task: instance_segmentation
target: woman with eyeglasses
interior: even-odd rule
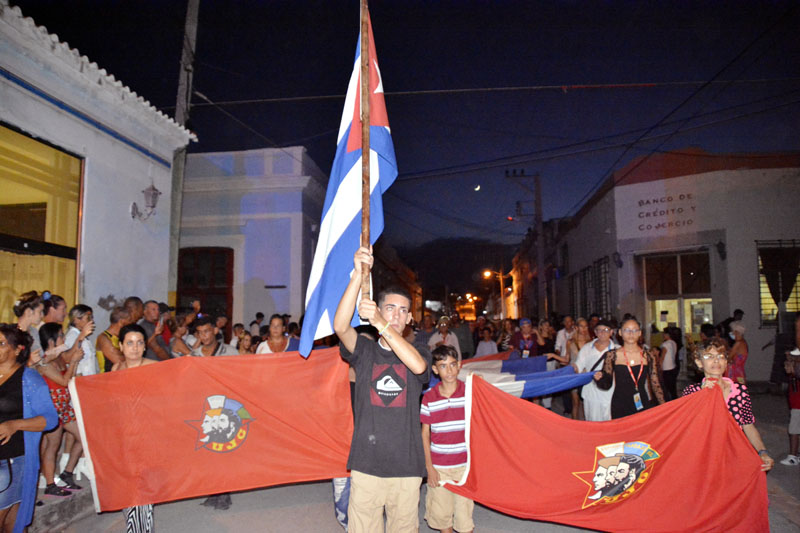
[[[701,383],[688,385],[683,391],[683,396],[697,392],[704,388],[710,388],[717,387],[725,399],[729,412],[740,426],[753,447],[757,450],[762,462],[762,471],[768,471],[773,467],[774,461],[770,456],[755,425],[755,418],[753,414],[751,399],[746,386],[724,376],[731,358],[726,343],[720,339],[714,338],[707,345],[695,351],[695,363],[704,372],[704,378]]]
[[[599,388],[606,390],[615,385],[611,401],[611,418],[615,419],[634,414],[665,402],[659,379],[657,362],[643,343],[641,325],[634,317],[623,321],[621,329],[622,346],[606,353],[602,370],[595,373],[594,378]]]

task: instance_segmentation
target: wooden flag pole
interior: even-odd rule
[[[367,0],[361,0],[360,5],[361,29],[361,44],[360,107],[362,146],[362,211],[361,246],[369,248],[370,244],[370,104],[369,83],[370,79],[369,62],[370,55],[369,44],[369,17]],[[370,269],[368,265],[362,264],[361,298],[370,298]]]

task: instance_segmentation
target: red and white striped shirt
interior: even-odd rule
[[[465,439],[465,383],[459,380],[455,391],[449,398],[442,396],[439,389],[441,384],[435,386],[423,395],[420,413],[420,419],[423,424],[429,424],[431,428],[431,459],[434,467],[445,468],[452,468],[467,464],[467,449]]]

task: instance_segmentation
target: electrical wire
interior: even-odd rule
[[[219,111],[246,129],[267,142],[271,148],[277,149],[283,152],[296,161],[303,164],[302,160],[297,158],[294,154],[280,146],[274,141],[221,107],[216,104],[201,92],[195,89],[193,93],[215,107]]]
[[[698,95],[706,88],[712,85],[719,76],[737,62],[741,58],[763,38],[786,20],[797,7],[793,5],[782,15],[776,18],[773,23],[759,34],[709,79],[676,106],[668,113],[627,146],[603,174],[596,184],[567,212],[567,216],[572,215],[581,204],[587,199],[607,180],[607,176],[612,176],[615,168],[630,150],[632,146],[638,143],[652,131]],[[654,151],[637,161],[634,165],[618,178],[614,178],[613,186],[624,179],[651,157],[656,152]],[[693,117],[689,117],[682,123],[684,124]],[[660,148],[666,141],[665,140],[656,148]],[[671,138],[671,134],[667,139]]]
[[[608,144],[604,146],[571,151],[549,155],[553,152],[559,152],[568,148],[586,145],[628,135],[652,128],[641,128],[606,136],[535,151],[461,165],[403,174],[396,181],[404,183],[423,179],[442,178],[454,175],[520,164],[553,160],[623,147],[629,145],[628,141]],[[800,100],[793,100],[770,107],[712,121],[686,128],[680,131],[688,132],[748,117],[798,104]],[[666,133],[642,138],[641,141],[655,140],[670,134]],[[708,114],[716,114],[749,104],[743,104]],[[738,157],[734,154],[723,156],[709,153],[707,157]],[[681,151],[673,151],[676,155],[682,155]],[[695,156],[697,154],[685,154]]]
[[[461,228],[466,227],[477,232],[494,237],[498,234],[502,234],[514,236],[524,236],[524,233],[509,232],[505,232],[497,228],[488,228],[484,225],[480,225],[468,220],[445,213],[435,208],[423,208],[398,194],[394,190],[390,189],[385,194],[396,199],[421,212],[427,215],[436,217],[457,225]]]
[[[746,84],[792,82],[800,81],[800,77],[785,77],[783,78],[763,78],[701,81],[691,80],[683,81],[661,82],[599,83],[563,84],[493,87],[418,90],[400,91],[385,91],[385,97],[402,96],[419,96],[506,92],[541,91],[558,91],[566,94],[570,91],[604,89],[627,89],[696,86],[710,83],[715,84]],[[287,103],[338,99],[343,100],[346,94],[330,94],[287,97],[261,98],[219,101],[211,103],[194,103],[193,107],[216,106],[231,106],[276,103]],[[160,110],[169,110],[175,106],[164,106]]]

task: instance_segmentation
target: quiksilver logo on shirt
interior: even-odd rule
[[[373,367],[370,397],[371,395],[371,404],[382,407],[401,407],[405,406],[407,394],[406,390],[407,386],[407,368],[402,364],[389,365],[387,364],[375,364]]]

